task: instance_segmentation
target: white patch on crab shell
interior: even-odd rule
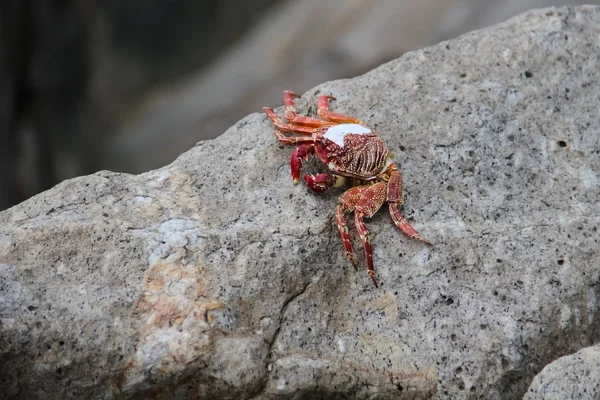
[[[373,132],[368,128],[358,124],[338,124],[340,125],[335,125],[329,128],[325,134],[324,137],[332,141],[342,148],[344,145],[344,137],[348,134],[368,134]]]

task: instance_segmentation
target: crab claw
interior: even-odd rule
[[[309,155],[313,152],[314,148],[313,145],[304,144],[297,147],[292,154],[290,163],[291,169],[291,174],[294,181],[296,183],[299,181],[300,173],[301,172],[302,160],[307,160]]]
[[[326,174],[322,173],[315,175],[304,175],[303,179],[305,180],[309,188],[316,192],[322,192],[328,189],[333,187],[337,187],[346,182],[343,177],[331,174]]]
[[[328,187],[332,187],[329,184],[330,178],[330,174],[323,174],[311,175],[304,175],[303,179],[306,181],[308,187],[314,191],[319,192],[324,192]]]

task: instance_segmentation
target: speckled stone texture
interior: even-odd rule
[[[332,109],[359,117],[380,132],[405,175],[406,215],[434,247],[403,237],[384,210],[366,223],[373,234],[375,268],[381,285],[376,290],[364,269],[355,270],[347,261],[333,219],[338,192],[317,195],[292,182],[288,173],[291,148],[278,146],[268,117],[259,113],[248,116],[216,140],[201,143],[169,166],[137,176],[104,172],[70,181],[0,214],[0,398],[226,398],[235,399],[366,398],[513,399],[522,398],[535,375],[549,362],[599,341],[600,252],[597,231],[600,221],[600,8],[582,7],[531,11],[500,25],[409,54],[358,78],[327,83],[306,93],[297,103],[300,112],[314,112],[318,93],[334,94]],[[350,225],[359,264],[364,262],[355,230]]]
[[[562,357],[545,367],[535,378],[523,400],[531,400],[598,399],[600,396],[600,346],[596,345],[581,350],[571,355]]]

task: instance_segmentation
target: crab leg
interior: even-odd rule
[[[334,123],[306,116],[301,116],[297,115],[294,103],[294,97],[299,97],[299,95],[293,92],[285,90],[284,93],[284,106],[285,112],[284,116],[289,122],[301,125],[305,125],[315,127],[319,127],[331,125],[336,124]]]
[[[277,139],[281,144],[287,145],[310,144],[314,144],[314,139],[311,138],[313,137],[309,137],[285,136],[281,131],[277,130],[274,132]]]
[[[404,200],[403,189],[403,181],[402,176],[395,167],[392,170],[387,186],[387,200],[389,204],[389,210],[392,218],[397,227],[406,235],[410,237],[421,241],[427,244],[431,245],[431,243],[422,237],[407,221],[400,212],[398,207],[402,205]]]
[[[348,259],[354,266],[356,270],[356,267],[353,257],[352,246],[346,219],[344,213],[345,209],[345,205],[341,204],[338,204],[335,215],[336,219],[336,224],[341,236],[346,255]]]
[[[328,98],[334,99],[334,97],[330,95],[321,95],[318,99],[317,115],[323,119],[337,123],[347,123],[364,124],[363,122],[356,118],[333,112],[329,111],[329,105]]]
[[[336,208],[336,223],[342,239],[346,255],[349,261],[356,267],[353,257],[352,247],[346,220],[344,213],[354,211],[356,205],[360,199],[363,193],[369,186],[357,186],[348,190],[341,195],[339,199],[340,204]]]
[[[267,107],[263,107],[263,110],[271,120],[275,126],[277,128],[282,131],[289,132],[306,135],[312,135],[316,128],[304,125],[298,124],[287,124],[280,119],[272,109]]]
[[[379,182],[369,186],[363,193],[358,203],[355,208],[355,224],[360,237],[363,244],[365,256],[367,263],[368,273],[376,287],[378,286],[375,276],[373,264],[372,248],[370,238],[370,234],[363,222],[364,217],[370,218],[377,212],[384,202],[386,198],[386,188],[387,184],[384,182]]]

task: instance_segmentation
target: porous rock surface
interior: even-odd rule
[[[597,399],[600,395],[600,345],[588,347],[583,349],[574,354],[562,357],[545,367],[535,378],[523,400],[553,400],[576,399]]]
[[[600,154],[600,9],[592,7],[550,9],[526,13],[497,26],[409,54],[358,78],[327,83],[306,93],[298,102],[299,112],[314,111],[318,93],[334,94],[333,109],[359,117],[380,132],[404,172],[406,191],[405,213],[420,232],[434,243],[433,248],[402,236],[384,210],[366,223],[373,234],[375,267],[381,288],[374,288],[364,269],[360,245],[352,228],[359,271],[348,264],[332,217],[338,192],[316,195],[289,179],[290,148],[277,145],[269,119],[260,113],[248,116],[214,141],[202,142],[167,167],[136,176],[104,172],[66,182],[0,214],[0,398],[370,398],[522,398],[535,375],[551,361],[597,342],[600,335],[598,306],[600,265],[598,249]]]

